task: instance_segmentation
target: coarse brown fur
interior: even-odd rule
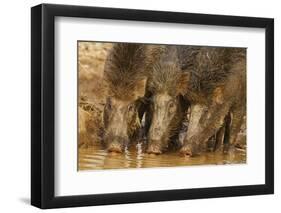
[[[181,70],[180,66],[176,49],[176,47],[172,46],[168,46],[167,45],[165,53],[163,50],[161,58],[153,63],[151,74],[148,85],[149,87],[149,91],[153,93],[163,93],[165,92],[172,96],[175,96],[184,91],[178,91],[188,82],[184,82],[185,78],[183,78],[184,73]]]
[[[145,45],[138,44],[122,43],[116,43],[110,51],[107,57],[105,65],[104,76],[105,82],[108,87],[109,95],[113,96],[119,99],[126,100],[133,98],[136,85],[136,81],[137,82],[147,76],[146,63],[146,58]]]
[[[182,69],[190,74],[190,78],[188,84],[188,91],[186,95],[190,101],[206,103],[206,97],[212,97],[210,96],[217,87],[225,85],[227,83],[227,78],[235,71],[230,68],[237,63],[245,58],[246,53],[244,48],[230,48],[208,47],[189,47],[179,46],[178,49],[181,66]]]

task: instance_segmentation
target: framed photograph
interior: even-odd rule
[[[244,17],[170,12],[43,4],[31,8],[31,97],[32,122],[31,155],[31,204],[40,208],[52,208],[129,203],[268,194],[274,193],[274,20],[269,18]]]

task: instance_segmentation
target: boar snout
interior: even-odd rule
[[[110,152],[122,153],[124,150],[129,141],[130,140],[126,137],[114,136],[110,135],[112,136],[109,136],[105,138],[105,142],[107,145],[107,150]]]
[[[150,143],[147,149],[147,153],[150,154],[160,154],[162,153],[161,142],[162,141],[156,140],[150,140]]]
[[[123,151],[123,146],[119,143],[114,142],[110,144],[109,145],[107,149],[108,151],[109,152],[122,153]]]

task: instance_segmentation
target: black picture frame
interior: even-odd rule
[[[95,7],[42,4],[31,8],[31,124],[31,204],[43,209],[50,208],[70,207],[113,204],[165,201],[174,200],[223,197],[268,194],[274,193],[274,20],[269,18],[244,17],[186,13],[155,11],[119,9]],[[265,164],[265,184],[258,185],[232,186],[208,188],[168,190],[122,193],[64,196],[57,197],[54,195],[55,183],[54,157],[55,109],[54,61],[55,57],[54,50],[54,21],[57,16],[69,17],[92,18],[154,22],[193,24],[208,25],[245,27],[265,29],[266,35],[265,62],[266,107]]]

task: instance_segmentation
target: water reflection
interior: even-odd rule
[[[132,146],[123,153],[122,154],[114,153],[107,153],[101,145],[97,144],[89,148],[79,148],[78,170],[108,169],[140,168],[157,167],[172,167],[177,166],[200,165],[213,164],[217,165],[224,164],[237,164],[246,163],[246,154],[245,150],[241,149],[237,149],[234,153],[230,154],[222,154],[222,152],[207,152],[203,153],[199,156],[188,158],[190,157],[185,157],[179,156],[178,152],[173,151],[169,152],[159,155],[154,155],[148,154],[143,152],[143,144],[139,143]]]

